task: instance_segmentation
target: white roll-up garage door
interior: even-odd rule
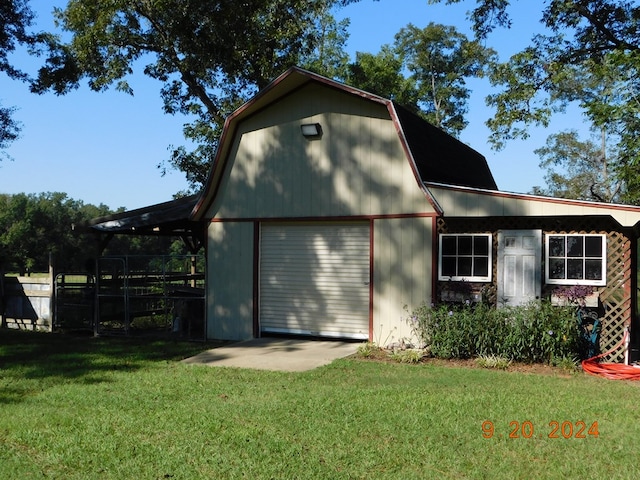
[[[285,333],[347,338],[367,339],[369,330],[370,237],[368,224],[263,224],[261,230],[260,273],[260,327],[262,332]]]

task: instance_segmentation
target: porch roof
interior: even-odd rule
[[[439,207],[444,217],[494,217],[498,216],[521,217],[529,217],[596,216],[607,216],[612,218],[623,227],[639,229],[640,225],[640,207],[631,205],[611,204],[589,201],[575,200],[481,189],[430,183],[424,183],[426,187]]]
[[[190,213],[193,209],[200,195],[192,195],[178,199],[124,212],[101,217],[90,220],[84,227],[85,230],[104,237],[101,247],[103,249],[114,234],[127,235],[172,236],[181,237],[192,253],[197,252],[204,243],[204,223],[190,220]]]

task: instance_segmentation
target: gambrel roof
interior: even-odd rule
[[[400,134],[404,136],[411,156],[417,167],[422,181],[435,183],[455,185],[493,190],[497,190],[497,186],[484,156],[470,147],[401,106],[394,102],[394,109],[397,120],[401,129]]]
[[[203,220],[210,205],[216,197],[233,144],[233,139],[239,124],[244,120],[266,109],[313,82],[385,107],[394,125],[407,160],[413,171],[418,189],[422,189],[437,213],[447,217],[520,216],[610,216],[622,226],[639,228],[640,224],[640,207],[563,199],[499,191],[484,156],[476,151],[393,101],[295,67],[283,74],[227,118],[216,155],[205,186],[199,195],[94,220],[89,226],[91,230],[103,233],[128,233],[188,235],[202,234],[198,223]]]
[[[425,182],[452,183],[458,185],[486,189],[498,189],[490,171],[485,157],[468,146],[390,100],[346,85],[299,68],[295,67],[281,75],[249,101],[227,118],[214,162],[201,196],[192,213],[192,219],[201,220],[217,194],[238,124],[252,115],[265,109],[312,82],[385,106],[394,124],[408,161],[416,176],[417,189]]]

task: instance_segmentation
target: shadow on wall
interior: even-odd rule
[[[29,330],[51,330],[52,309],[52,290],[50,278],[20,277],[14,277],[2,276],[2,282],[0,308],[0,315],[2,319],[2,327]]]
[[[254,238],[242,219],[259,220],[264,227],[278,224],[314,225],[313,219],[332,224],[332,228],[351,224],[353,216],[359,216],[360,225],[369,226],[362,216],[396,211],[404,213],[395,203],[402,199],[402,169],[408,167],[395,132],[391,129],[394,136],[379,134],[386,110],[380,107],[361,116],[355,126],[348,122],[342,112],[354,113],[336,99],[336,106],[311,105],[309,110],[297,116],[288,115],[296,108],[284,105],[278,114],[257,115],[244,124],[236,140],[236,146],[227,166],[223,188],[213,205],[218,221],[209,233],[210,262],[216,263],[215,273],[210,269],[210,275],[224,275],[225,281],[214,282],[214,304],[208,307],[222,323],[235,324],[240,317],[248,323],[247,312],[240,311],[242,307],[264,299],[255,298],[251,287],[252,279],[247,269],[247,256]],[[295,243],[297,251],[286,251],[292,230],[287,230],[281,243],[285,249],[276,260],[286,262],[293,256],[304,261],[307,268],[297,271],[282,268],[286,263],[271,265],[269,277],[260,274],[263,293],[268,285],[270,293],[279,297],[269,303],[269,308],[277,303],[290,326],[304,332],[305,325],[322,323],[328,332],[341,331],[335,311],[335,294],[343,293],[340,308],[350,312],[363,312],[366,320],[364,335],[368,335],[369,289],[369,254],[365,252],[366,272],[354,272],[352,294],[345,291],[345,284],[335,293],[326,278],[343,276],[343,265],[331,254],[348,251],[353,239],[314,230]],[[303,138],[299,124],[311,121],[310,115],[323,126],[323,136],[311,140]],[[369,237],[367,232],[365,246],[368,251]],[[402,308],[403,300],[398,298],[398,308]],[[413,187],[419,195],[420,188],[414,183]],[[285,274],[294,276],[281,280]],[[364,137],[366,141],[353,141]]]

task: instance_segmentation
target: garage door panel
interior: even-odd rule
[[[261,233],[260,288],[260,329],[265,332],[282,332],[368,339],[369,319],[369,289],[370,269],[368,224],[278,225],[263,225]]]

